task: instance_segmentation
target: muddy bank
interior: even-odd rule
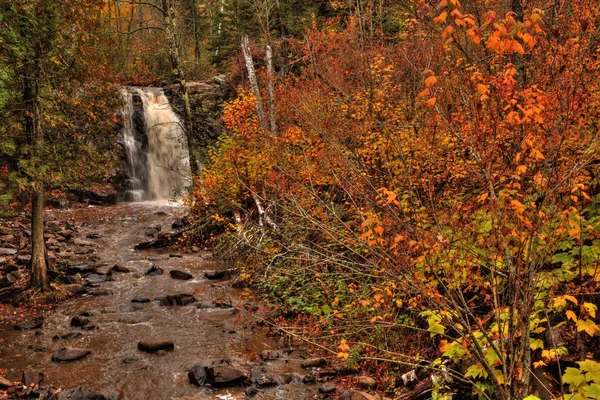
[[[137,244],[169,232],[185,211],[181,207],[154,203],[124,203],[112,206],[48,212],[49,228],[56,228],[50,241],[55,248],[50,249],[61,261],[60,270],[70,281],[60,288],[81,287],[81,294],[58,305],[54,311],[45,313],[43,321],[32,321],[21,329],[7,323],[0,325],[0,369],[4,378],[10,382],[24,382],[38,388],[46,385],[63,390],[83,386],[92,392],[71,392],[71,398],[93,398],[93,392],[102,393],[107,398],[132,399],[242,399],[248,397],[267,399],[308,399],[314,396],[326,397],[337,392],[335,384],[323,387],[323,382],[334,380],[339,374],[321,361],[307,363],[301,350],[287,341],[269,336],[251,317],[261,311],[242,290],[230,287],[233,271],[206,252],[175,253],[168,250],[134,250]],[[10,398],[35,394],[18,387],[6,389],[0,380],[0,390],[5,390]],[[59,242],[55,232],[71,233],[71,237]]]

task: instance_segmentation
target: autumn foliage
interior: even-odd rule
[[[600,255],[597,170],[600,81],[598,2],[585,0],[513,2],[464,2],[444,0],[438,3],[423,1],[406,8],[405,31],[393,38],[367,32],[368,18],[358,14],[309,30],[306,41],[297,44],[304,68],[281,79],[277,87],[278,132],[263,132],[256,115],[253,96],[243,88],[225,110],[224,119],[229,132],[211,152],[212,164],[198,180],[194,198],[197,215],[210,215],[230,231],[226,244],[245,257],[245,279],[253,277],[267,298],[292,314],[309,315],[314,323],[303,331],[328,338],[331,351],[347,362],[362,362],[375,369],[385,360],[405,372],[422,362],[445,378],[433,390],[440,396],[459,393],[459,398],[532,399],[560,395],[575,399],[597,398],[600,380],[598,337],[600,330],[597,317]],[[273,223],[269,226],[258,225],[254,199],[259,197]],[[385,378],[393,389],[397,373]]]

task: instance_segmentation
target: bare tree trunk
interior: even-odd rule
[[[266,58],[267,70],[268,84],[269,106],[270,128],[272,133],[276,134],[275,104],[274,97],[274,74],[272,60],[272,49],[270,45],[266,45]]]
[[[220,0],[219,17],[219,21],[217,31],[217,39],[220,40],[222,32],[222,25],[224,16],[224,12],[225,0]],[[220,48],[218,46],[215,51],[215,58],[218,56]]]
[[[41,48],[39,44],[36,50],[36,59],[31,63],[33,67],[26,67],[24,74],[24,85],[23,98],[26,110],[25,119],[25,127],[27,136],[32,148],[32,157],[39,165],[42,157],[44,143],[41,128],[41,106],[39,96],[39,88],[41,76],[41,68],[40,64]],[[31,276],[30,285],[34,288],[44,291],[49,288],[47,273],[46,251],[44,237],[44,217],[43,213],[44,199],[43,178],[41,174],[35,178],[32,196],[31,219],[31,237],[32,243],[31,266]]]
[[[264,110],[262,103],[260,92],[255,72],[252,56],[250,50],[248,35],[244,35],[241,40],[241,44],[244,57],[248,73],[250,84],[252,91],[255,96],[256,100],[256,108],[259,120],[264,129],[268,131],[268,126],[265,115]]]

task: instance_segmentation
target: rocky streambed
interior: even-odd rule
[[[135,250],[136,245],[177,228],[185,210],[178,206],[156,203],[122,203],[118,205],[48,212],[47,230],[54,233],[46,237],[52,256],[59,259],[69,282],[58,289],[80,294],[60,304],[52,313],[16,326],[12,324],[0,325],[0,370],[6,371],[0,379],[0,397],[18,398],[27,396],[51,399],[238,399],[249,398],[294,400],[326,397],[339,393],[333,380],[347,371],[328,369],[325,360],[305,359],[299,350],[267,334],[251,317],[261,311],[244,294],[244,290],[232,288],[231,281],[233,271],[206,252],[175,253],[165,250]],[[366,393],[347,392],[342,398],[370,399]]]

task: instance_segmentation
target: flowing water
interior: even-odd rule
[[[190,177],[189,155],[186,138],[180,118],[176,115],[162,89],[150,87],[125,87],[121,92],[125,104],[122,110],[123,122],[120,138],[126,158],[125,168],[128,180],[125,199],[131,201],[154,200],[164,200],[178,197],[191,182]]]
[[[277,343],[247,319],[247,311],[235,312],[247,300],[243,290],[233,288],[227,280],[207,280],[202,273],[208,270],[216,270],[228,267],[213,260],[208,253],[188,253],[172,256],[166,251],[148,250],[136,251],[133,246],[147,239],[144,231],[149,225],[161,224],[162,232],[169,231],[174,218],[186,211],[181,207],[155,201],[49,212],[48,218],[72,222],[77,228],[75,242],[94,251],[101,264],[100,272],[105,272],[115,264],[128,268],[132,272],[113,274],[111,280],[101,284],[100,288],[110,291],[107,295],[73,298],[63,303],[52,313],[46,316],[43,327],[37,330],[17,331],[11,326],[0,326],[0,367],[9,370],[4,376],[18,382],[25,367],[45,373],[45,383],[66,389],[81,385],[100,391],[117,394],[119,399],[244,399],[244,388],[221,389],[217,390],[195,387],[188,382],[187,372],[195,364],[208,359],[230,359],[233,365],[245,371],[260,369],[291,378],[291,383],[264,389],[254,398],[297,400],[311,398],[316,391],[314,386],[301,383],[302,376],[310,373],[300,368],[297,356],[261,363],[258,356],[263,350],[279,348]],[[79,361],[60,363],[51,361],[51,355],[62,346],[90,349],[91,355]],[[146,339],[167,339],[175,342],[175,349],[158,354],[143,353],[137,349],[138,341]],[[199,302],[186,306],[161,306],[154,298],[182,293],[192,293]],[[91,313],[91,323],[98,329],[86,330],[69,326],[71,318],[85,312]],[[233,303],[234,309],[207,308],[197,307],[198,303],[210,303],[217,299],[225,299]],[[189,272],[195,278],[185,281],[172,279],[168,273],[172,268]],[[152,263],[166,270],[162,276],[143,275]],[[82,336],[68,340],[54,338],[69,332],[77,332]],[[132,303],[133,297],[146,297],[154,301],[143,304]],[[86,239],[90,234],[96,234],[97,239]]]

